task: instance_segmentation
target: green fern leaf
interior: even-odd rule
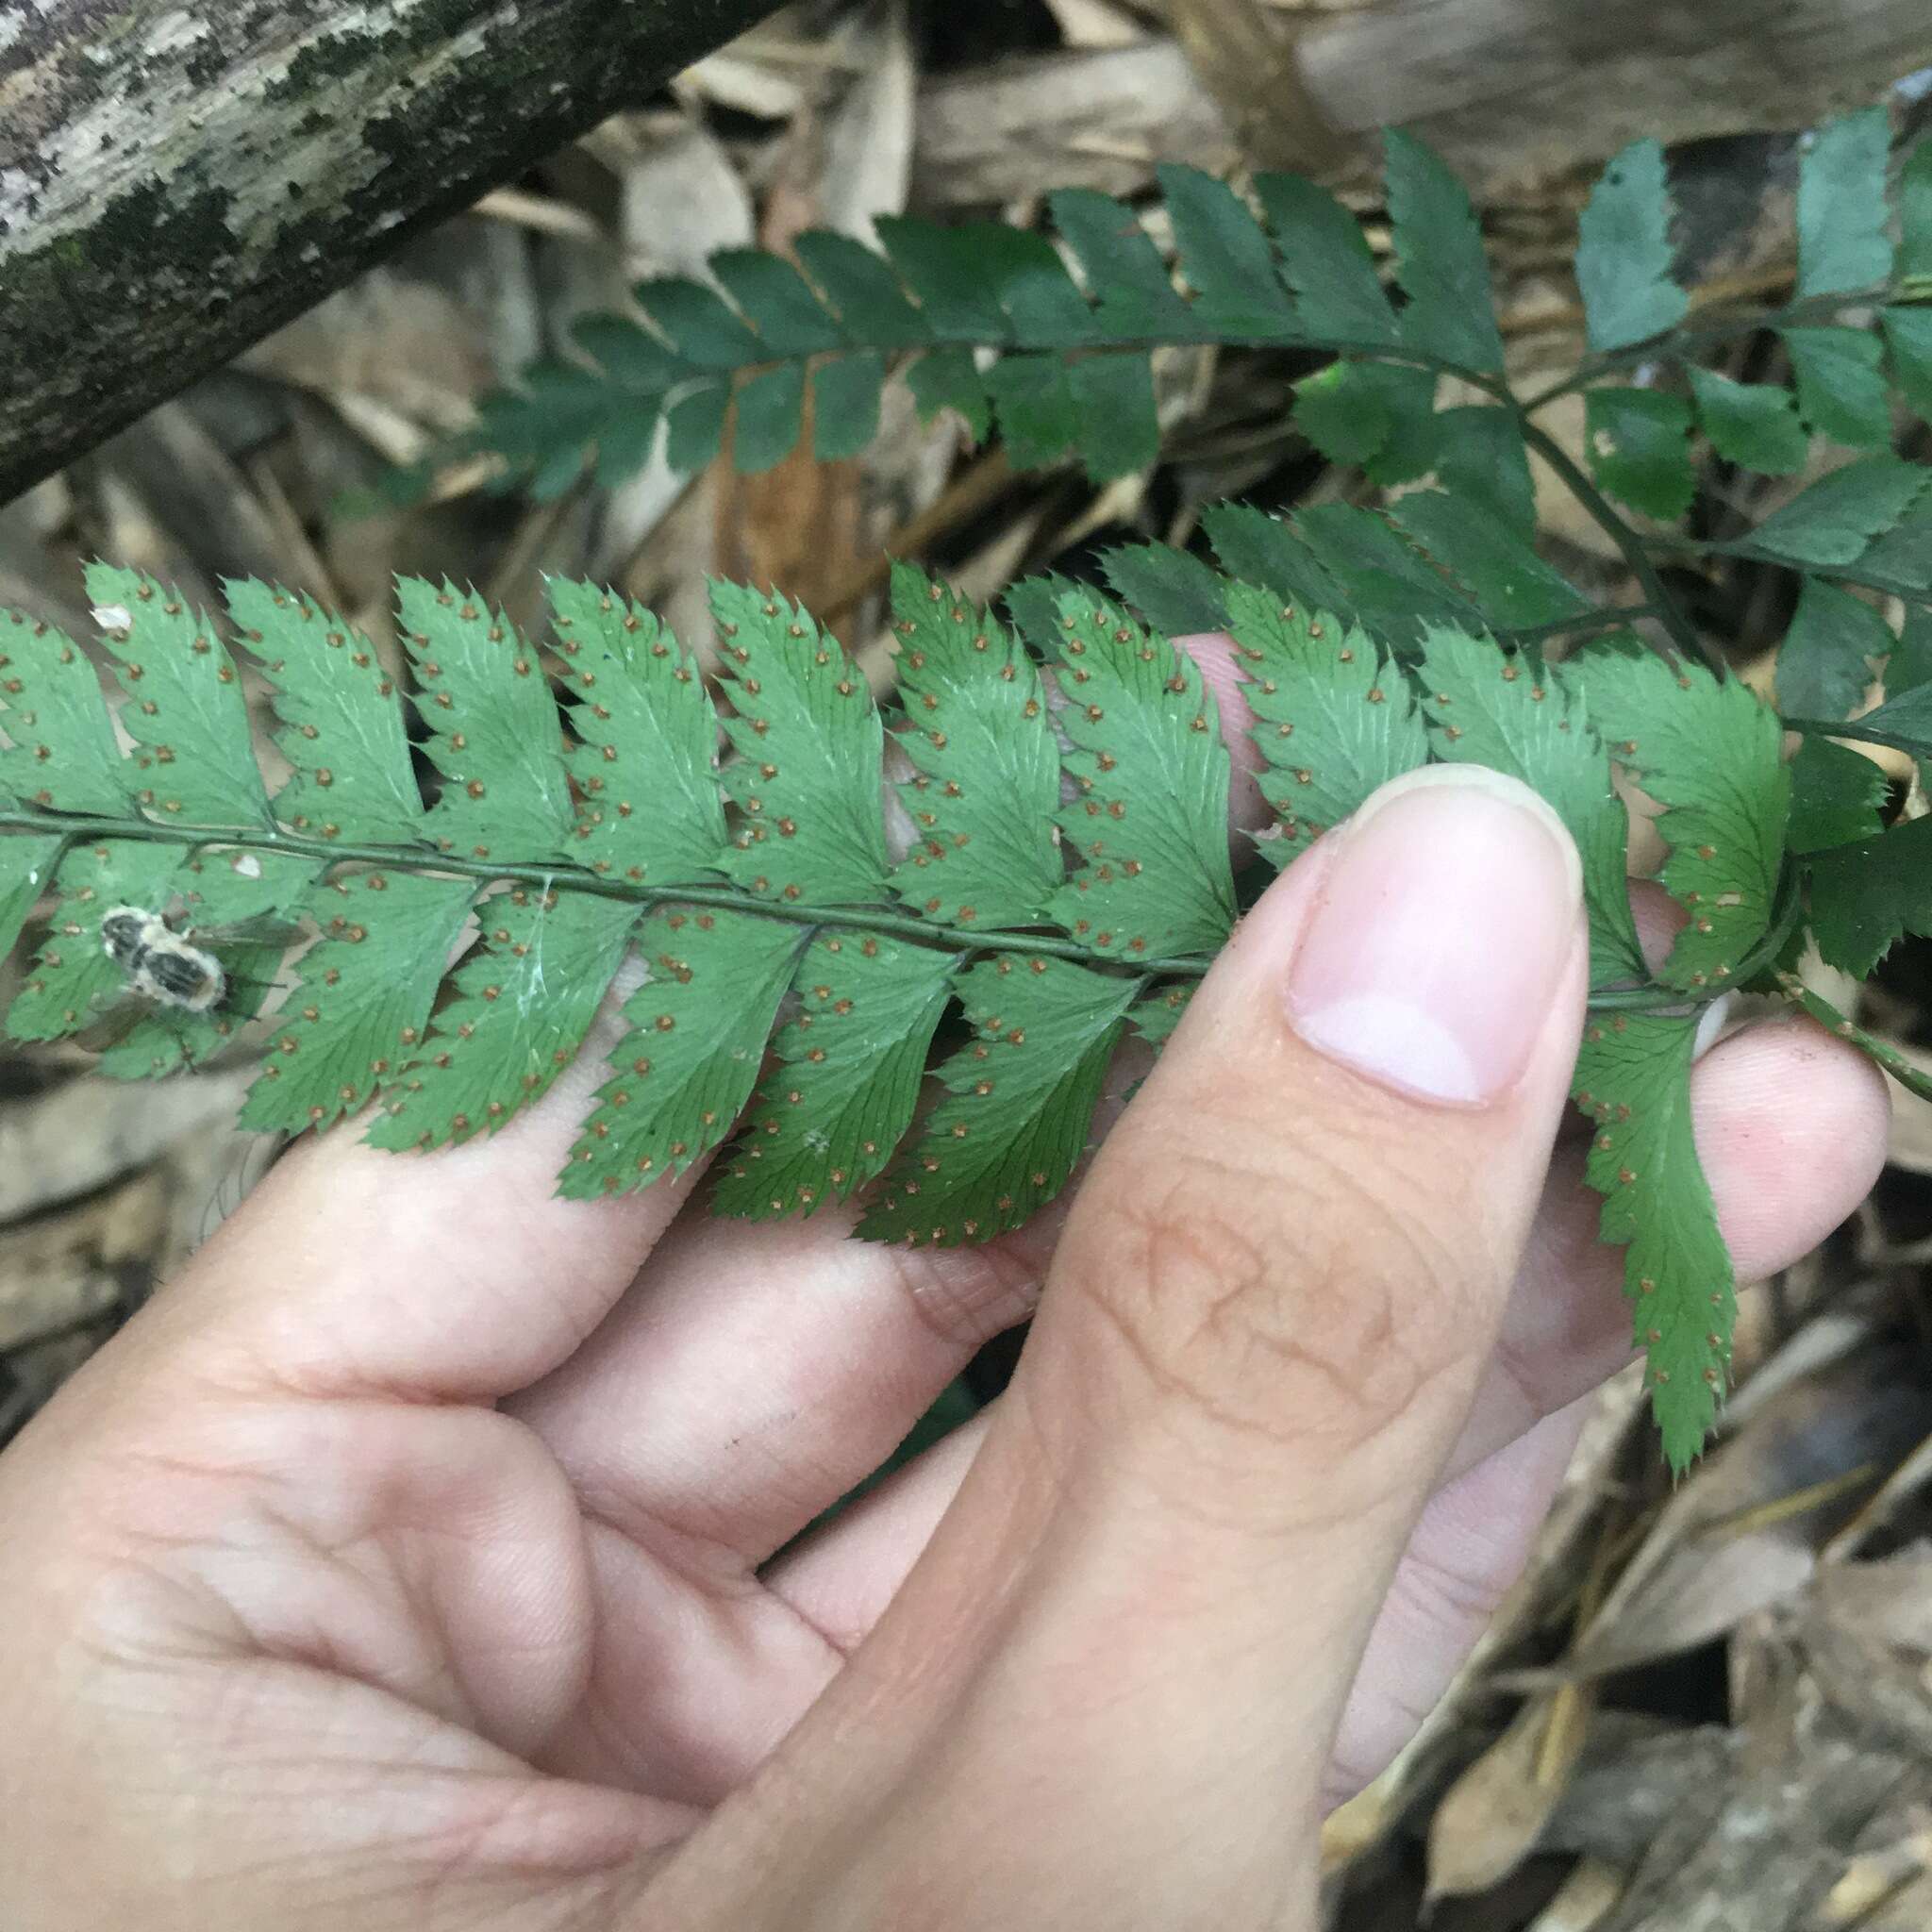
[[[1721,547],[1735,554],[1759,556],[1805,568],[1855,564],[1878,534],[1896,525],[1920,497],[1932,472],[1888,454],[1857,460],[1828,474],[1763,521],[1747,538]]]
[[[712,1198],[715,1212],[763,1220],[806,1211],[853,1193],[879,1174],[911,1124],[932,1038],[951,995],[954,958],[945,952],[866,937],[827,937],[815,942],[800,962],[797,1012],[777,1033],[778,1063],[771,1069]]]
[[[1128,1013],[1129,1021],[1141,1040],[1158,1052],[1162,1048],[1179,1024],[1197,988],[1197,981],[1173,983],[1136,1002]]]
[[[402,578],[397,585],[401,628],[418,677],[417,708],[430,732],[428,754],[445,780],[442,794],[428,818],[426,829],[443,850],[479,858],[540,858],[558,852],[574,820],[556,704],[535,649],[524,641],[501,612],[491,613],[483,600],[445,580],[440,588],[422,579]]]
[[[1294,425],[1332,462],[1360,467],[1388,452],[1405,412],[1430,420],[1436,383],[1431,372],[1345,357],[1301,379],[1295,386]],[[1420,452],[1422,467],[1412,474],[1421,475],[1428,466],[1428,456]],[[1394,458],[1397,469],[1407,467],[1402,458]],[[1412,438],[1412,426],[1405,424],[1406,433]]]
[[[1589,612],[1592,605],[1539,555],[1531,540],[1479,501],[1437,489],[1406,493],[1393,508],[1392,522],[1442,569],[1470,590],[1484,622],[1502,629],[1534,628]]]
[[[397,1069],[422,1037],[448,960],[468,919],[476,886],[472,879],[371,871],[319,885],[305,908],[323,937],[299,961],[300,983],[282,1011],[261,1073],[248,1092],[240,1120],[248,1130],[295,1132],[325,1124],[360,1108]]]
[[[1880,321],[1890,358],[1893,375],[1902,396],[1922,421],[1932,421],[1932,310],[1921,308],[1888,307],[1880,310]]]
[[[1932,280],[1932,141],[1921,139],[1913,148],[1901,171],[1899,186],[1900,241],[1897,268],[1901,282],[1917,292],[1916,286]]]
[[[962,420],[974,441],[984,441],[991,429],[992,403],[986,380],[970,347],[935,349],[920,357],[911,366],[906,378],[923,420],[931,421],[941,409],[951,409]]]
[[[1843,719],[1859,706],[1878,666],[1890,655],[1894,641],[1890,628],[1874,607],[1819,578],[1807,577],[1801,584],[1797,607],[1778,654],[1776,678],[1779,702],[1788,712],[1812,719]]]
[[[731,391],[728,383],[715,382],[690,386],[666,410],[666,461],[678,474],[692,474],[707,467],[720,455],[730,412]]]
[[[733,452],[736,467],[744,474],[760,474],[770,470],[791,454],[798,442],[803,427],[807,371],[801,362],[784,362],[750,376],[738,389],[734,402]]]
[[[1193,660],[1099,601],[1077,591],[1058,600],[1058,679],[1068,702],[1058,720],[1073,746],[1063,762],[1079,793],[1058,816],[1064,836],[1087,862],[1054,896],[1054,915],[1061,925],[1097,951],[1137,961],[1218,947],[1234,924],[1235,906],[1227,842],[1228,758],[1220,734],[1218,709]]]
[[[1671,1468],[1680,1474],[1697,1457],[1709,1432],[1729,1368],[1736,1282],[1692,1136],[1689,1080],[1698,1024],[1696,1016],[1624,1014],[1586,1029],[1574,1089],[1579,1106],[1597,1123],[1585,1170],[1591,1187],[1604,1196],[1599,1233],[1606,1242],[1625,1247],[1625,1288],[1634,1308],[1637,1345],[1646,1350],[1652,1406]]]
[[[558,1182],[558,1193],[573,1199],[633,1190],[683,1171],[726,1139],[754,1091],[766,1043],[808,930],[751,913],[688,909],[653,915],[638,935],[651,976],[625,1004],[631,1029],[612,1053],[613,1076],[604,1087]]]
[[[813,374],[813,457],[821,463],[853,458],[868,446],[877,432],[886,371],[883,356],[873,350],[858,350],[819,365]]]
[[[899,684],[911,726],[894,740],[921,774],[898,789],[919,840],[892,874],[892,886],[909,905],[941,923],[987,929],[1037,923],[1061,883],[1064,871],[1052,823],[1060,790],[1059,757],[1048,719],[1040,677],[1024,649],[996,621],[905,563],[893,570],[892,598],[899,641]]]
[[[846,340],[886,349],[918,347],[932,340],[919,308],[909,300],[891,268],[877,253],[850,237],[827,230],[809,230],[796,237],[793,248],[808,277],[837,314]]]
[[[724,773],[728,792],[744,816],[742,827],[724,854],[728,874],[758,895],[821,905],[873,903],[886,899],[889,869],[880,808],[883,728],[864,679],[835,639],[822,634],[803,608],[748,588],[715,581],[711,605],[721,633],[726,691],[737,710],[724,727],[739,756]]]
[[[1688,511],[1696,487],[1687,441],[1692,422],[1690,408],[1681,398],[1654,391],[1614,387],[1591,389],[1586,395],[1586,450],[1594,478],[1605,492],[1641,513],[1664,521],[1674,521]]]
[[[410,764],[408,747],[391,680],[368,638],[304,595],[252,580],[230,580],[224,585],[230,618],[266,669],[282,725],[275,741],[293,772],[274,800],[275,816],[293,828],[357,842],[408,842],[423,836],[424,808]]]
[[[759,249],[724,249],[711,255],[708,266],[737,308],[755,325],[763,356],[798,357],[840,347],[844,340],[840,326],[798,271],[781,258]]]
[[[0,958],[11,951],[42,892],[48,889],[66,841],[59,834],[11,834],[0,847]]]
[[[1223,578],[1197,556],[1160,544],[1140,544],[1108,550],[1100,557],[1101,570],[1117,596],[1136,609],[1153,628],[1174,638],[1216,631],[1226,627],[1226,584]]]
[[[1857,732],[1864,741],[1891,745],[1920,759],[1932,759],[1932,680],[1913,677],[1907,652],[1916,657],[1922,645],[1915,640],[1915,626],[1909,615],[1897,650],[1887,668],[1887,685],[1900,693],[1857,720]],[[1834,721],[1793,720],[1793,728],[1830,733]],[[1925,648],[1932,649],[1932,640],[1926,640]]]
[[[1889,116],[1884,107],[1874,107],[1833,120],[1807,137],[1801,150],[1797,208],[1799,268],[1797,292],[1800,299],[1873,288],[1886,283],[1892,270],[1892,248],[1887,234],[1886,174],[1890,143]]]
[[[638,914],[636,906],[605,898],[518,887],[483,901],[477,909],[484,941],[466,958],[453,981],[457,998],[437,1015],[434,1029],[400,1079],[384,1090],[384,1108],[365,1137],[372,1145],[395,1150],[459,1142],[495,1130],[545,1091],[575,1057],[623,959]]]
[[[943,228],[915,218],[887,217],[874,220],[874,227],[895,272],[917,298],[930,334],[941,343],[1009,345],[1014,341],[1011,321],[1000,303],[1001,267],[1011,269],[1016,231],[993,223],[968,223]],[[1056,257],[1048,273],[1067,279]]]
[[[1781,334],[1792,360],[1800,418],[1815,431],[1848,448],[1883,449],[1890,442],[1891,417],[1879,341],[1867,331],[1840,327],[1786,328]]]
[[[1082,454],[1091,479],[1099,482],[1147,468],[1158,458],[1160,439],[1150,357],[1145,353],[1093,354],[1068,364],[1067,380],[1074,419],[1074,446]]]
[[[85,572],[89,594],[128,699],[119,719],[136,744],[132,760],[142,774],[136,796],[156,814],[192,824],[267,824],[270,811],[256,761],[240,676],[207,615],[188,608],[177,592],[142,574],[94,562]]]
[[[686,277],[675,276],[650,279],[634,287],[633,295],[653,323],[684,359],[705,370],[730,370],[761,359],[765,352],[758,337],[715,291]]]
[[[46,1041],[82,1031],[110,1007],[130,997],[122,970],[104,951],[100,923],[108,911],[121,905],[159,911],[169,905],[182,856],[179,846],[156,841],[101,839],[69,851],[55,879],[57,901],[44,941],[7,1012],[7,1031],[22,1041]],[[27,841],[0,847],[9,859],[31,857]]]
[[[1249,504],[1220,504],[1204,508],[1201,521],[1225,575],[1265,589],[1283,603],[1330,609],[1347,608],[1349,600],[1340,580],[1306,541],[1284,522]]]
[[[1725,983],[1762,939],[1773,923],[1791,781],[1781,758],[1782,729],[1778,717],[1736,677],[1720,682],[1698,665],[1672,663],[1653,654],[1592,652],[1571,674],[1583,679],[1593,720],[1617,759],[1639,777],[1649,795],[1664,808],[1656,827],[1670,850],[1660,881],[1690,915],[1658,976],[1664,984],[1690,990]]]
[[[1400,339],[1399,324],[1376,270],[1373,255],[1358,220],[1331,194],[1299,175],[1263,172],[1253,182],[1273,232],[1279,258],[1279,273],[1294,292],[1296,324],[1303,334],[1392,348]]]
[[[972,968],[960,981],[960,999],[978,1038],[948,1059],[939,1072],[945,1096],[911,1150],[892,1165],[858,1231],[865,1238],[945,1246],[988,1239],[1019,1226],[1062,1190],[1086,1147],[1108,1065],[1141,983],[1059,961],[1003,956]]]
[[[1042,468],[1065,455],[1074,445],[1079,422],[1064,358],[1048,353],[1016,353],[1002,357],[982,377],[1013,464],[1022,469]]]
[[[1791,799],[1785,843],[1790,852],[1805,855],[1876,838],[1882,829],[1882,809],[1890,791],[1886,774],[1875,762],[1847,746],[1818,737],[1806,737],[1790,762]]]
[[[1324,608],[1343,608],[1375,635],[1394,643],[1409,643],[1426,623],[1474,626],[1482,621],[1474,602],[1406,538],[1390,516],[1346,503],[1320,503],[1304,511],[1295,528],[1340,586],[1340,598]]]
[[[1813,854],[1807,864],[1812,933],[1824,962],[1862,980],[1905,932],[1932,937],[1932,816],[1897,823],[1881,836]]]
[[[10,796],[40,807],[108,816],[124,813],[130,808],[131,771],[122,758],[93,665],[64,633],[11,610],[0,610],[0,737],[9,741],[0,752],[0,798]]]
[[[1496,324],[1489,266],[1478,222],[1465,191],[1432,150],[1399,129],[1386,133],[1387,195],[1401,284],[1410,300],[1401,317],[1402,338],[1409,348],[1481,373],[1501,374],[1505,362]]]
[[[1489,406],[1468,406],[1441,411],[1433,420],[1433,446],[1424,468],[1432,468],[1441,490],[1491,514],[1507,528],[1529,539],[1537,526],[1536,499],[1521,422],[1513,410]],[[1370,467],[1375,481],[1391,481],[1382,472],[1387,456]]]
[[[1173,225],[1182,269],[1194,292],[1193,314],[1197,328],[1259,340],[1290,340],[1294,332],[1293,313],[1267,238],[1243,201],[1225,182],[1191,167],[1166,163],[1157,169]]]
[[[1863,586],[1907,598],[1908,614],[1932,585],[1932,503],[1923,497],[1916,508],[1899,523],[1877,536],[1857,560],[1857,579]]]
[[[1257,721],[1251,733],[1266,766],[1259,784],[1280,819],[1278,834],[1259,841],[1261,852],[1277,866],[1285,865],[1322,832],[1349,816],[1384,782],[1428,760],[1427,736],[1408,679],[1362,630],[1325,613],[1287,607],[1253,586],[1238,585],[1229,591],[1230,630],[1242,655],[1245,696]]]
[[[1692,367],[1689,372],[1700,424],[1718,457],[1740,467],[1764,475],[1788,475],[1804,468],[1810,441],[1798,419],[1793,393],[1780,385],[1740,383],[1717,372]]]
[[[696,664],[651,612],[586,582],[555,579],[548,589],[575,699],[571,723],[582,741],[568,761],[586,803],[573,838],[573,857],[597,874],[649,886],[697,882],[716,875],[727,837],[716,769],[717,722]]]
[[[1669,234],[1672,213],[1662,146],[1649,138],[1630,142],[1613,158],[1595,185],[1580,219],[1575,269],[1585,308],[1590,347],[1601,353],[1627,347],[1673,329],[1687,312],[1689,297],[1671,277],[1673,257]]]
[[[1059,190],[1048,198],[1052,217],[1085,273],[1100,328],[1122,340],[1187,340],[1198,328],[1189,304],[1177,293],[1158,252],[1132,209],[1104,193],[1083,189]]]
[[[1648,972],[1635,928],[1625,875],[1627,815],[1612,788],[1608,758],[1592,734],[1582,698],[1529,651],[1503,657],[1491,641],[1455,630],[1430,628],[1419,676],[1438,758],[1481,764],[1519,778],[1545,798],[1569,828],[1580,855],[1591,931],[1592,984],[1648,980]]]

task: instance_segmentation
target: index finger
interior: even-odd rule
[[[617,1008],[635,973],[621,976],[579,1054],[541,1098],[494,1135],[426,1156],[391,1154],[361,1145],[359,1121],[294,1147],[135,1326],[149,1347],[179,1345],[215,1380],[330,1396],[379,1394],[426,1401],[492,1401],[535,1380],[568,1357],[617,1301],[694,1187],[700,1168],[636,1193],[586,1202],[558,1199],[554,1186],[625,1024]]]

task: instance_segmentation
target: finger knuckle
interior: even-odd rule
[[[1031,1314],[1039,1293],[1040,1272],[1018,1244],[1008,1241],[974,1248],[893,1247],[880,1250],[884,1267],[890,1272],[892,1292],[921,1325],[952,1352],[968,1354],[987,1341],[1025,1320]]]
[[[1239,1432],[1315,1441],[1340,1457],[1383,1433],[1436,1381],[1471,1355],[1470,1290],[1454,1242],[1431,1233],[1431,1217],[1405,1206],[1416,1193],[1400,1176],[1364,1167],[1350,1149],[1252,1148],[1239,1138],[1191,1133],[1190,1148],[1164,1156],[1157,1176],[1140,1160],[1101,1168],[1080,1205],[1080,1240],[1070,1242],[1072,1286],[1099,1311],[1145,1384]]]

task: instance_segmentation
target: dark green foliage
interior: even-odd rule
[[[1868,332],[1845,327],[1787,328],[1783,337],[1793,365],[1800,419],[1813,431],[1836,442],[1856,449],[1884,448],[1890,441],[1890,414],[1879,340]]]
[[[1879,455],[1848,464],[1829,474],[1763,521],[1748,538],[1729,546],[1742,554],[1757,555],[1800,567],[1852,565],[1859,560],[1874,538],[1899,522],[1921,495],[1928,478],[1927,470],[1889,455]]]
[[[1647,138],[1632,142],[1611,159],[1581,215],[1575,270],[1586,310],[1590,345],[1600,352],[1623,348],[1667,332],[1684,317],[1689,298],[1671,277],[1670,210],[1661,145]]]
[[[1699,666],[1673,663],[1656,655],[1603,652],[1593,658],[1582,682],[1593,720],[1615,759],[1634,774],[1662,811],[1656,827],[1670,850],[1660,881],[1690,915],[1657,977],[1667,984],[1697,991],[1730,982],[1774,923],[1790,793],[1790,774],[1782,759],[1779,718],[1737,678],[1716,679]]]
[[[1802,297],[1859,291],[1884,284],[1891,270],[1892,253],[1887,231],[1885,183],[1890,137],[1889,116],[1882,106],[1842,117],[1808,137],[1801,159],[1797,208],[1799,268],[1797,293]]]
[[[1264,591],[1243,584],[1230,594],[1229,628],[1242,654],[1254,742],[1265,764],[1260,786],[1279,823],[1259,847],[1272,863],[1284,866],[1318,835],[1346,818],[1382,783],[1426,761],[1428,743],[1410,681],[1366,633],[1331,614],[1284,605]]]
[[[1810,441],[1798,418],[1794,396],[1779,385],[1740,383],[1716,371],[1692,368],[1690,375],[1701,426],[1718,456],[1745,469],[1768,475],[1785,475],[1802,468]]]
[[[1042,917],[1064,874],[1052,826],[1060,789],[1059,754],[1047,718],[1044,691],[1033,661],[1003,625],[908,566],[899,565],[892,575],[901,695],[909,722],[894,741],[919,773],[898,791],[914,827],[914,843],[892,875],[896,891],[927,917],[965,928],[1024,925]]]
[[[1402,287],[1410,299],[1399,321],[1403,341],[1411,349],[1483,373],[1502,371],[1503,346],[1495,321],[1488,262],[1476,217],[1464,190],[1431,150],[1408,135],[1393,129],[1387,134],[1387,195]]]
[[[1551,802],[1582,855],[1594,1009],[1578,1069],[1606,1239],[1620,1242],[1670,1459],[1694,1455],[1727,1375],[1731,1278],[1690,1129],[1688,1076],[1699,1013],[1727,985],[1767,989],[1809,936],[1830,963],[1865,973],[1902,932],[1932,932],[1932,820],[1895,816],[1883,773],[1836,737],[1932,756],[1932,514],[1924,469],[1891,453],[1894,405],[1932,403],[1932,159],[1904,164],[1894,279],[1882,115],[1823,129],[1801,162],[1798,309],[1684,329],[1662,153],[1640,141],[1614,159],[1585,210],[1576,267],[1591,352],[1577,374],[1525,403],[1507,381],[1477,219],[1461,189],[1424,146],[1390,136],[1387,201],[1396,300],[1354,213],[1301,177],[1261,175],[1249,194],[1187,168],[1162,171],[1173,262],[1132,208],[1085,190],[1049,197],[1063,246],[999,225],[881,221],[877,250],[829,233],[799,237],[792,263],[749,249],[636,292],[642,315],[579,322],[572,355],[486,407],[469,448],[497,449],[538,494],[621,480],[661,446],[673,469],[776,464],[805,434],[824,460],[862,449],[891,375],[1024,465],[1079,461],[1099,477],[1145,468],[1159,453],[1151,356],[1165,342],[1291,350],[1298,425],[1315,449],[1397,493],[1379,506],[1330,491],[1286,519],[1249,504],[1203,508],[1204,556],[1134,544],[1100,559],[1114,598],[1051,575],[1012,587],[1009,625],[907,565],[893,573],[898,688],[884,711],[839,641],[784,595],[719,584],[717,686],[651,613],[591,584],[552,583],[554,635],[535,640],[453,581],[400,585],[401,661],[296,591],[228,584],[229,641],[164,584],[97,565],[98,655],[24,617],[0,612],[0,937],[31,954],[6,1021],[16,1039],[54,1041],[132,1021],[101,1067],[130,1079],[258,1050],[245,1124],[292,1131],[362,1112],[376,1145],[434,1147],[494,1131],[544,1094],[588,1037],[616,1041],[559,1189],[588,1198],[688,1173],[715,1153],[713,1205],[754,1217],[808,1212],[858,1193],[866,1236],[955,1243],[1013,1229],[1057,1194],[1081,1159],[1115,1046],[1159,1050],[1249,895],[1230,858],[1225,702],[1275,819],[1253,842],[1283,864],[1391,778],[1436,758],[1510,772]],[[1800,751],[1748,687],[1696,665],[1697,630],[1657,564],[1713,548],[1802,578],[1776,679]],[[204,1012],[150,1003],[104,950],[100,920],[122,903],[166,920],[221,963],[227,988]],[[1540,548],[1529,452],[1617,545],[1647,604],[1599,608]],[[1614,760],[1660,811],[1664,883],[1689,921],[1654,977],[1637,942]],[[1772,475],[1811,471],[1819,439],[1855,453],[1740,535],[1728,495],[1698,501],[1692,429],[1724,463]],[[1792,384],[1739,382],[1698,361],[1703,346],[1770,325],[1790,354]],[[242,681],[252,659],[271,689],[291,775],[271,799],[253,758]],[[1242,691],[1215,696],[1174,636],[1226,628]],[[1537,419],[1543,401],[1585,394],[1587,475]],[[1834,1015],[1826,1021],[1907,1080],[1909,1067]],[[1685,655],[1657,656],[1636,623],[1667,631]],[[917,1107],[938,1040],[938,1106]],[[1897,640],[1872,591],[1903,601]],[[1887,702],[1854,717],[1876,674]]]
[[[1634,1312],[1634,1342],[1646,1352],[1653,1407],[1672,1468],[1682,1472],[1702,1449],[1727,1378],[1735,1311],[1735,1279],[1708,1189],[1696,1158],[1690,1106],[1689,1076],[1697,1028],[1695,1017],[1623,1013],[1589,1025],[1579,1056],[1574,1089],[1577,1103],[1595,1124],[1586,1167],[1591,1185],[1604,1196],[1600,1231],[1605,1241],[1625,1246],[1625,1286]]]
[[[1595,388],[1587,392],[1585,442],[1592,472],[1603,491],[1644,515],[1668,522],[1681,516],[1690,507],[1695,488],[1687,440],[1691,425],[1690,408],[1679,397],[1659,391],[1626,388]]]
[[[1899,822],[1880,836],[1814,853],[1807,864],[1812,931],[1824,962],[1859,977],[1866,976],[1904,933],[1932,934],[1932,816]]]
[[[1576,683],[1555,675],[1534,652],[1503,657],[1488,640],[1447,628],[1428,634],[1420,672],[1424,708],[1435,733],[1434,750],[1444,760],[1477,763],[1519,778],[1548,800],[1572,834],[1582,861],[1584,894],[1590,916],[1592,980],[1602,985],[1647,976],[1628,901],[1625,875],[1626,822],[1624,808],[1612,791],[1607,755],[1588,725],[1588,711]]]
[[[1803,855],[1877,837],[1882,825],[1881,814],[1889,788],[1883,771],[1871,759],[1846,746],[1820,737],[1807,737],[1790,762],[1791,795],[1786,841],[1789,851]]]
[[[971,969],[960,984],[961,1003],[977,1037],[945,1062],[939,1074],[947,1094],[926,1124],[922,1137],[887,1174],[882,1193],[859,1228],[867,1237],[946,1245],[986,1239],[1019,1226],[1063,1187],[1082,1153],[1109,1059],[1139,983],[1062,961],[1001,956]]]
[[[1216,706],[1194,661],[1107,605],[1076,592],[1060,598],[1056,641],[1059,687],[1068,701],[1058,722],[1074,747],[1063,759],[1077,794],[1058,815],[1065,842],[1086,861],[1054,895],[1055,921],[1100,954],[1137,961],[1216,949],[1234,923],[1234,895],[1226,841],[1229,769]]]
[[[1786,711],[1809,719],[1846,718],[1863,700],[1865,690],[1892,649],[1893,635],[1874,607],[1819,578],[1807,577],[1801,586],[1798,604],[1779,654],[1777,678],[1779,699]]]

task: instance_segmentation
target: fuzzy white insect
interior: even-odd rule
[[[206,1013],[220,1003],[227,988],[225,973],[214,957],[175,933],[159,912],[120,905],[104,914],[100,929],[104,952],[122,969],[130,990],[160,1005],[193,1013]]]

